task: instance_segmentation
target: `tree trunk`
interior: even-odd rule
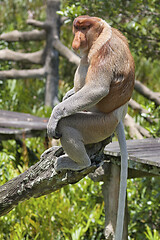
[[[46,106],[50,106],[52,107],[58,103],[58,88],[59,76],[58,72],[59,62],[59,55],[58,51],[53,48],[53,43],[54,39],[57,39],[59,35],[60,23],[60,19],[58,15],[56,13],[59,9],[60,1],[54,0],[48,0],[47,3],[47,17],[46,21],[52,24],[52,28],[47,29],[46,44],[46,50],[45,48],[46,54],[46,59],[45,66],[47,74],[46,81],[45,103]]]

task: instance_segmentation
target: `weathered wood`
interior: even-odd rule
[[[129,168],[142,171],[148,173],[158,175],[160,175],[160,138],[155,138],[157,139],[151,138],[147,138],[149,139],[135,140],[127,140],[127,147],[129,158]],[[113,143],[109,145],[105,148],[104,153],[110,157],[111,162],[120,165],[120,152],[119,147],[117,142],[113,142]]]
[[[53,43],[53,47],[59,52],[61,56],[65,57],[70,62],[77,65],[78,66],[80,62],[80,57],[77,55],[72,51],[64,45],[62,43],[59,39],[54,39]]]
[[[47,124],[48,120],[47,118],[42,118],[34,116],[30,114],[20,113],[16,112],[12,112],[8,111],[0,110],[0,127],[4,127],[21,128],[25,128],[37,130],[43,130],[47,128]]]
[[[27,121],[28,120],[24,121],[19,119],[18,120],[13,118],[12,119],[4,118],[0,118],[0,126],[3,127],[7,127],[22,128],[26,128],[39,130],[41,129],[43,129],[41,130],[46,129],[47,125],[47,122],[44,122],[40,121],[42,122],[34,121],[35,122]]]
[[[126,114],[124,121],[125,126],[126,126],[130,129],[128,129],[130,137],[134,139],[136,138],[139,139],[143,139],[143,136],[148,137],[148,138],[151,137],[151,136],[148,130],[147,130],[135,122],[133,118],[128,114]]]
[[[1,34],[0,36],[0,40],[3,40],[8,42],[25,41],[36,41],[45,40],[46,38],[46,32],[44,30],[38,31],[40,30],[35,30],[24,32],[22,32],[15,30],[14,31],[6,33]]]
[[[1,80],[12,79],[17,79],[34,78],[40,78],[45,77],[45,68],[41,68],[37,69],[33,69],[21,70],[12,69],[10,70],[0,71],[0,78]]]
[[[105,238],[108,240],[114,240],[116,227],[117,218],[118,206],[119,191],[120,183],[120,167],[112,164],[108,164],[104,169],[104,177],[103,179],[104,183],[102,189],[103,194],[104,198],[105,206],[105,229],[104,234],[105,232]],[[123,234],[122,240],[126,240],[128,239],[128,219],[127,206],[127,202],[126,205],[124,221]]]
[[[33,19],[28,19],[27,22],[27,24],[40,28],[47,30],[52,28],[52,23],[50,22],[45,21],[45,22],[40,21]]]
[[[138,103],[134,100],[132,99],[131,98],[128,104],[135,112],[140,113],[142,117],[148,121],[150,123],[157,123],[160,121],[157,119],[152,119],[153,116],[152,115],[149,111],[145,109]]]
[[[20,139],[23,137],[27,138],[28,137],[32,137],[45,136],[46,134],[46,130],[47,126],[48,118],[42,118],[25,113],[14,112],[2,110],[0,110],[0,140],[16,139]]]
[[[59,54],[57,50],[53,48],[53,43],[54,39],[58,39],[59,38],[60,20],[60,16],[56,14],[59,9],[60,5],[60,1],[56,0],[48,0],[47,3],[47,17],[46,22],[52,26],[51,28],[46,29],[46,44],[45,53],[46,57],[45,62],[46,74],[47,72],[46,79],[45,100],[45,104],[46,106],[50,106],[52,107],[59,103],[58,96],[58,92],[59,72]]]
[[[9,119],[10,118],[16,118],[18,122],[18,120],[34,121],[43,122],[47,122],[48,120],[48,118],[43,118],[32,115],[33,114],[18,112],[14,111],[0,110],[0,118],[3,117],[5,117]]]
[[[160,93],[158,93],[154,92],[147,87],[139,81],[137,79],[135,82],[135,90],[144,96],[152,101],[154,101],[157,106],[159,106],[160,104]]]
[[[24,138],[39,137],[41,136],[42,137],[46,136],[46,129],[34,130],[36,129],[20,129],[22,130],[16,129],[4,128],[0,128],[0,140],[9,140],[11,139],[15,140]]]
[[[2,49],[4,50],[0,50],[0,60],[7,60],[19,62],[27,62],[37,64],[44,64],[43,55],[43,50],[41,50],[36,52],[30,53],[25,53],[17,52],[7,49]]]

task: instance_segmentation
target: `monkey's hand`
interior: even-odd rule
[[[61,136],[61,135],[58,130],[57,128],[59,120],[61,119],[61,117],[60,112],[59,114],[57,107],[58,109],[58,104],[53,110],[50,118],[47,125],[47,130],[48,136],[55,139],[59,139]]]
[[[69,90],[65,95],[62,100],[63,102],[65,100],[74,94],[75,92],[74,88],[73,88]]]

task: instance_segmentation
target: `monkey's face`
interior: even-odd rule
[[[97,39],[101,32],[103,28],[99,18],[92,17],[86,16],[80,16],[75,19],[73,23],[73,31],[74,37],[72,45],[72,47],[75,51],[79,50],[83,53],[88,52],[96,39]]]

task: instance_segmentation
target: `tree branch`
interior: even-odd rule
[[[60,173],[55,172],[54,167],[54,163],[57,157],[63,154],[63,149],[59,147],[53,147],[44,152],[41,157],[40,161],[31,167],[25,172],[1,186],[0,189],[0,216],[4,215],[14,208],[18,203],[28,199],[32,197],[39,197],[48,194],[57,190],[65,186],[65,185],[72,184],[77,182],[87,175],[95,170],[99,166],[101,161],[102,161],[104,156],[103,152],[105,145],[112,141],[110,137],[102,142],[87,147],[87,151],[92,161],[92,165],[84,170],[75,172],[73,171],[64,171]]]
[[[150,100],[155,102],[155,103],[158,107],[160,104],[160,94],[152,91],[144,85],[139,81],[136,80],[135,83],[135,90]]]
[[[1,80],[12,79],[16,79],[33,78],[41,78],[45,76],[45,68],[39,68],[39,69],[23,70],[19,70],[13,69],[4,71],[0,71],[0,78]]]
[[[148,110],[144,109],[141,105],[134,100],[132,99],[130,99],[129,104],[130,107],[137,112],[150,123],[154,123],[153,122],[157,123],[159,121],[156,119],[152,119]]]
[[[130,107],[139,113],[144,114],[149,114],[149,111],[141,107],[141,105],[134,100],[132,99],[130,99],[129,104]]]
[[[64,45],[63,45],[59,39],[54,39],[53,44],[53,46],[60,54],[61,55],[66,58],[67,58],[69,62],[76,64],[78,66],[80,62],[80,57],[78,56],[68,48]]]
[[[21,61],[37,64],[44,64],[43,55],[43,50],[37,51],[38,52],[29,53],[25,53],[15,52],[11,50],[7,49],[3,49],[5,50],[0,50],[0,60],[6,60],[17,61],[17,62]]]
[[[45,21],[46,22],[39,21],[32,19],[28,19],[27,22],[27,24],[40,28],[47,30],[52,28],[53,24],[51,22]]]
[[[143,139],[143,136],[147,137],[151,137],[150,133],[144,128],[137,124],[132,117],[128,114],[127,114],[124,120],[124,122],[125,126],[129,128],[129,134],[132,139],[136,139],[135,138],[139,139]]]
[[[23,41],[36,41],[45,40],[46,38],[46,34],[45,30],[40,30],[42,31],[36,30],[34,30],[26,32],[22,32],[15,30],[14,31],[6,33],[1,34],[0,36],[0,40],[3,40],[8,42]]]

